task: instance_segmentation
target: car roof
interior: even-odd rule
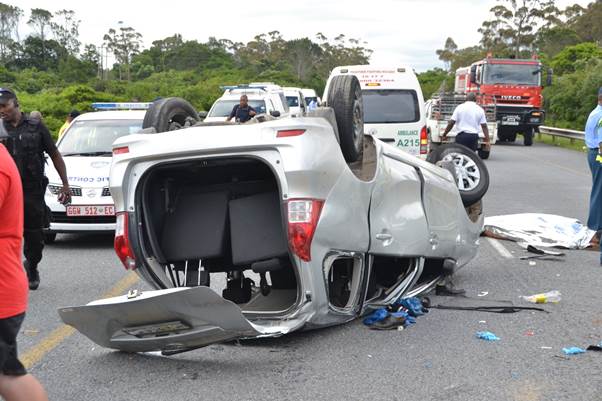
[[[120,110],[116,111],[100,111],[84,113],[79,115],[74,121],[81,121],[104,120],[143,120],[146,112],[145,110]]]
[[[269,97],[271,95],[268,93],[263,92],[265,93],[245,93],[246,97],[247,95],[248,100],[264,100],[264,99]],[[217,99],[216,102],[223,100],[234,100],[239,101],[242,94],[226,94]]]

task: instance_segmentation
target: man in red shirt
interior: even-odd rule
[[[41,384],[32,376],[26,373],[25,368],[18,359],[16,338],[24,318],[27,305],[28,291],[28,281],[21,260],[23,228],[23,196],[21,179],[15,163],[2,142],[7,136],[6,132],[0,132],[0,396],[7,401],[48,401],[47,396]]]

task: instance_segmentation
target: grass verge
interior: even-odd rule
[[[573,150],[585,153],[587,150],[584,141],[577,140],[573,140],[573,144],[569,138],[555,137],[545,134],[535,134],[535,141],[551,145]]]

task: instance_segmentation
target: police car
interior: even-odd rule
[[[113,231],[115,227],[115,210],[109,187],[109,175],[112,153],[112,144],[117,138],[137,132],[141,129],[145,111],[151,103],[94,103],[93,108],[98,111],[82,114],[75,119],[57,144],[66,164],[72,199],[70,204],[65,206],[57,202],[57,195],[62,187],[60,176],[51,164],[46,165],[46,175],[49,181],[45,196],[45,201],[51,211],[51,220],[50,227],[45,234],[46,242],[54,241],[58,233],[93,232]]]

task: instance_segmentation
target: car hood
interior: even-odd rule
[[[68,178],[70,186],[89,187],[96,188],[107,187],[109,183],[109,173],[112,160],[110,156],[98,157],[76,156],[63,156],[66,165]],[[56,170],[51,162],[46,165],[46,175],[50,183],[56,184],[60,184],[61,180]]]

